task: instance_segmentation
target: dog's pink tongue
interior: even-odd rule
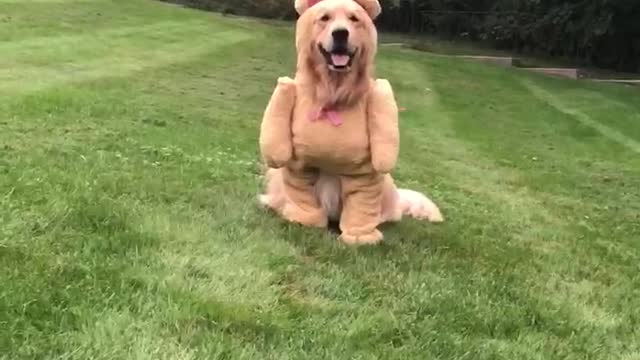
[[[349,62],[349,56],[347,55],[342,55],[332,54],[331,57],[332,57],[332,61],[335,66],[347,66]]]

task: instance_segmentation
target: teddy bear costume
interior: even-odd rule
[[[286,197],[286,202],[279,212],[287,220],[309,226],[326,227],[329,220],[313,189],[320,172],[339,176],[342,192],[342,211],[340,220],[341,238],[349,243],[376,242],[383,238],[377,227],[381,222],[383,189],[391,179],[387,174],[395,167],[399,148],[398,110],[389,81],[369,79],[367,90],[361,98],[345,106],[322,104],[316,95],[316,85],[301,63],[307,60],[299,56],[296,79],[280,78],[265,112],[261,128],[260,146],[263,157],[269,167],[281,169]],[[300,15],[297,26],[296,43],[299,54],[306,40],[304,30],[310,26],[316,1],[310,0],[296,0],[296,8]],[[364,8],[372,20],[380,14],[380,6],[377,0],[327,0],[332,1],[354,1]]]

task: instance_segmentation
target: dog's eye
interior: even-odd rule
[[[330,20],[330,16],[327,14],[323,15],[320,19],[320,21],[325,22],[329,21]]]
[[[350,21],[354,22],[358,22],[360,21],[358,17],[355,15],[351,15],[349,19],[350,19]]]

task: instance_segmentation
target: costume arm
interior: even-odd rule
[[[291,159],[292,155],[291,124],[292,113],[295,105],[296,91],[296,86],[294,80],[285,77],[278,79],[278,83],[264,114],[261,126],[260,139],[260,147],[262,155],[268,166],[274,168],[279,168],[284,166]]]
[[[373,167],[377,172],[384,173],[389,173],[395,167],[399,152],[399,140],[398,109],[391,85],[387,80],[377,80],[370,96],[368,104],[368,121],[372,162]]]

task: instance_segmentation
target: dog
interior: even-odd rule
[[[314,88],[315,101],[335,107],[346,108],[361,101],[371,89],[378,38],[377,31],[373,21],[380,14],[380,7],[377,0],[324,0],[320,1],[296,0],[296,8],[301,15],[297,23],[296,35],[297,61],[296,82],[308,84]],[[397,188],[391,175],[387,174],[384,178],[382,205],[381,222],[398,222],[405,216],[437,223],[444,221],[441,211],[433,201],[423,194],[412,190]],[[343,205],[341,182],[337,175],[321,171],[314,186],[316,197],[331,221],[336,221],[340,218]],[[282,169],[270,168],[265,173],[266,189],[265,193],[259,196],[259,202],[264,206],[278,211],[283,208],[288,199],[284,189]]]

